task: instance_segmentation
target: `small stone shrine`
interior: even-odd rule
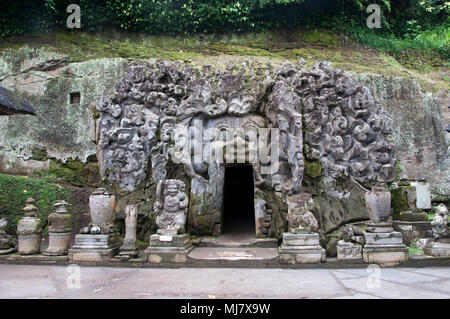
[[[55,212],[49,215],[48,220],[49,226],[48,230],[49,234],[49,246],[43,254],[49,256],[60,256],[67,255],[70,241],[71,229],[71,221],[72,223],[71,215],[67,212],[67,206],[71,205],[63,201],[59,201],[54,205],[55,209]]]
[[[314,204],[310,194],[305,193],[300,194],[288,197],[288,213],[286,218],[289,224],[289,232],[283,233],[283,243],[279,249],[280,255],[280,262],[292,264],[299,263],[319,263],[325,261],[325,250],[319,245],[318,223],[312,212]]]
[[[25,216],[19,220],[17,227],[18,243],[18,253],[22,255],[31,255],[40,253],[40,249],[42,237],[42,224],[41,220],[37,216],[38,210],[39,209],[32,204],[36,201],[32,198],[28,198],[26,201],[26,205],[23,210]]]
[[[75,244],[69,251],[70,259],[76,261],[107,261],[114,257],[118,252],[120,247],[120,243],[118,234],[115,230],[113,224],[113,220],[115,205],[115,196],[109,193],[103,188],[98,188],[90,197],[89,202],[91,223],[86,227],[82,229],[80,234],[76,235],[75,240]]]
[[[408,260],[408,249],[403,243],[402,238],[402,234],[393,230],[393,224],[390,218],[391,212],[391,195],[389,191],[379,187],[373,187],[372,191],[365,193],[366,206],[369,212],[370,220],[367,224],[366,231],[364,232],[365,242],[363,250],[363,260],[368,263],[372,263],[392,265]]]

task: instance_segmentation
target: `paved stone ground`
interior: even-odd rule
[[[76,287],[76,280],[72,280],[78,266],[0,265],[0,298],[158,298],[238,298],[408,298],[450,298],[450,268],[391,268],[329,269],[239,269],[222,268],[144,269],[90,267],[80,267],[80,288],[68,288],[68,282]]]

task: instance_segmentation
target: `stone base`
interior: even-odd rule
[[[37,262],[50,263],[55,264],[59,262],[66,262],[69,260],[68,256],[47,256],[40,254],[28,255],[10,254],[8,255],[4,255],[0,256],[0,261],[11,261],[15,262],[28,263],[28,262],[32,263]]]
[[[0,249],[0,255],[5,255],[10,254],[15,252],[17,250],[14,248],[11,248],[7,249]]]
[[[423,249],[424,253],[424,254],[435,257],[450,257],[450,238],[446,238],[444,239],[440,239],[436,241],[433,241],[427,244],[427,246]]]
[[[279,247],[280,263],[285,264],[315,263],[325,262],[326,257],[325,250],[319,244],[319,235],[314,233],[307,233],[301,234],[283,233],[283,244]]]
[[[342,240],[338,242],[337,249],[337,256],[338,260],[362,260],[362,246],[358,244],[347,242],[346,242]]]
[[[18,253],[22,255],[31,255],[40,253],[41,238],[42,238],[40,234],[39,235],[35,234],[30,234],[28,235],[18,235]]]
[[[45,252],[43,252],[43,255],[50,256],[60,256],[67,255],[68,253],[68,248],[70,240],[70,233],[49,233],[49,246]]]
[[[390,233],[394,231],[393,226],[393,222],[388,221],[384,222],[374,222],[370,221],[366,223],[366,232],[371,233]]]
[[[370,247],[368,248],[364,247],[363,252],[363,256],[364,262],[369,263],[374,263],[388,266],[392,266],[397,264],[408,260],[408,249],[405,245],[404,247],[381,246],[374,248]]]
[[[120,251],[119,253],[116,257],[116,259],[123,260],[127,260],[136,258],[138,255],[138,250],[137,252],[135,243],[125,243],[120,247]]]
[[[393,231],[395,232],[381,233],[374,233],[366,232],[364,233],[366,244],[363,250],[363,258],[366,263],[374,263],[388,266],[392,266],[408,260],[408,248],[403,244],[402,237],[402,233]]]
[[[187,263],[187,256],[193,247],[190,241],[190,237],[188,234],[174,235],[163,235],[155,234],[150,236],[150,243],[149,247],[145,251],[145,260],[151,263]]]
[[[393,221],[393,226],[395,231],[401,232],[403,236],[403,243],[409,247],[413,241],[420,238],[425,238],[427,235],[427,231],[431,230],[431,221]]]
[[[102,234],[98,235],[88,234],[80,234],[76,236],[75,240],[75,244],[69,251],[69,256],[70,260],[77,261],[108,261],[112,258],[119,252],[120,245],[117,232],[112,234]]]

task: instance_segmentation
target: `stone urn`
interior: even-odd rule
[[[89,203],[91,220],[92,225],[100,227],[102,233],[107,233],[113,223],[113,216],[115,208],[115,196],[107,191],[105,188],[100,188],[93,192],[89,199]]]
[[[29,255],[36,254],[40,252],[40,248],[42,236],[42,224],[40,219],[36,217],[38,209],[33,205],[34,199],[30,198],[26,202],[27,204],[24,208],[25,217],[19,220],[17,227],[18,243],[18,250],[19,254],[25,255]]]
[[[71,215],[67,211],[67,206],[71,205],[64,201],[58,201],[54,206],[55,208],[55,212],[49,215],[48,219],[49,227],[49,245],[48,249],[44,253],[44,255],[55,256],[66,255],[68,252],[68,248],[70,240],[71,228]]]
[[[368,210],[369,215],[372,222],[387,222],[389,218],[390,214],[391,202],[391,192],[381,187],[373,187],[371,192],[365,192],[365,199],[366,207]]]

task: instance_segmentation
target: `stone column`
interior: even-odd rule
[[[402,234],[393,230],[393,224],[390,216],[391,198],[390,192],[380,187],[373,187],[371,192],[367,192],[365,195],[366,206],[369,212],[370,220],[367,224],[366,230],[364,233],[365,241],[365,245],[363,249],[363,258],[366,263],[374,263],[386,265],[395,265],[408,259],[408,249],[403,243]]]
[[[59,201],[54,205],[55,209],[55,213],[50,214],[48,218],[49,228],[49,246],[43,254],[49,256],[62,256],[67,255],[70,240],[71,228],[71,215],[67,211],[67,206],[71,205],[63,201]]]
[[[26,216],[19,220],[17,228],[18,242],[18,250],[19,254],[24,255],[31,255],[40,253],[40,248],[42,236],[42,224],[40,219],[36,217],[38,210],[33,204],[36,201],[32,198],[27,198],[26,205],[23,209],[25,215]]]
[[[137,225],[138,205],[127,205],[125,209],[125,236],[123,244],[120,249],[120,252],[118,258],[122,260],[127,260],[131,258],[135,257],[139,254],[136,249],[136,231]]]
[[[313,201],[311,195],[307,193],[300,194],[291,196],[287,198],[288,208],[288,214],[286,218],[289,224],[289,232],[283,233],[283,242],[279,249],[280,255],[280,263],[290,264],[307,263],[317,263],[324,262],[326,257],[325,250],[319,245],[318,223],[312,212],[313,207]]]

